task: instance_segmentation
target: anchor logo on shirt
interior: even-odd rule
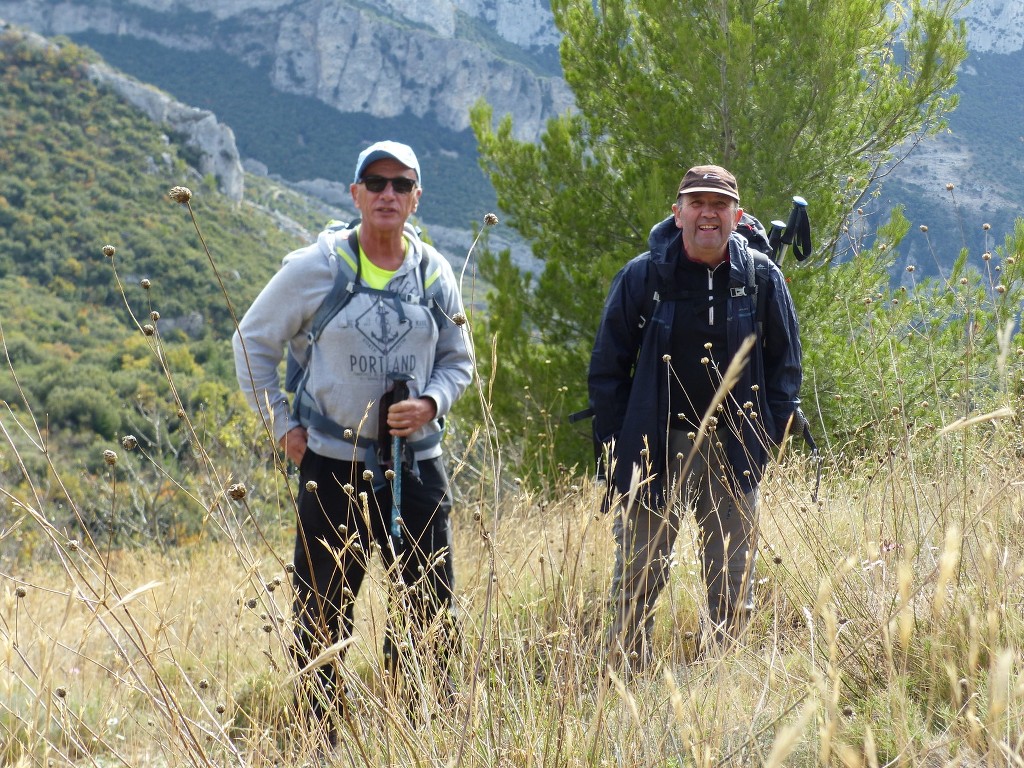
[[[404,337],[408,334],[412,326],[410,322],[402,322],[394,304],[390,301],[378,298],[370,308],[357,318],[355,325],[367,342],[381,354],[386,355],[396,348]]]

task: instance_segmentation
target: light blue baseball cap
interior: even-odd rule
[[[366,167],[377,160],[390,158],[415,171],[418,183],[422,186],[422,179],[418,160],[412,148],[405,144],[388,140],[374,143],[363,150],[358,157],[353,183],[359,182]]]

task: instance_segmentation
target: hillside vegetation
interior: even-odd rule
[[[29,451],[21,457],[34,470],[53,459],[85,470],[74,482],[87,483],[102,463],[101,449],[123,434],[133,433],[145,448],[180,459],[172,464],[172,476],[189,467],[187,440],[178,433],[180,407],[190,414],[201,412],[226,429],[236,415],[248,413],[237,394],[229,341],[234,326],[232,313],[186,211],[166,197],[171,186],[185,182],[197,187],[197,205],[208,219],[207,236],[215,241],[217,265],[236,312],[241,312],[298,239],[281,231],[270,214],[250,201],[237,205],[215,193],[215,180],[197,178],[159,126],[147,122],[114,95],[98,89],[84,74],[85,53],[71,44],[41,52],[10,35],[0,46],[0,321],[11,370],[0,379],[0,398],[23,420],[31,409],[47,438],[46,451]],[[24,486],[23,472],[9,451],[0,452],[0,485],[12,492]],[[176,404],[158,363],[160,359],[173,363],[182,404]],[[117,256],[107,259],[101,249],[113,245]],[[25,436],[15,428],[13,439],[25,445]],[[151,325],[156,333],[146,336],[143,325]]]

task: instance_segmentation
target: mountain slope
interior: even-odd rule
[[[233,329],[232,308],[243,309],[299,238],[278,226],[277,218],[253,202],[265,182],[257,180],[241,205],[217,193],[214,178],[197,176],[162,130],[87,76],[87,54],[73,46],[45,46],[8,31],[0,36],[0,329],[12,369],[0,378],[0,397],[23,420],[30,410],[49,433],[54,450],[69,452],[88,466],[103,465],[100,450],[78,450],[132,431],[146,447],[161,444],[176,430],[178,409],[158,360],[174,365],[187,409],[207,409],[225,416],[240,413],[228,340]],[[193,204],[217,266],[214,272],[186,209],[168,199],[169,188],[184,183],[194,190]],[[0,451],[0,480],[7,489],[18,487],[21,475],[10,451]],[[113,259],[102,253],[106,244],[116,246]],[[29,461],[42,462],[43,456],[29,449]],[[222,294],[221,279],[231,301]],[[286,194],[278,188],[267,195]]]

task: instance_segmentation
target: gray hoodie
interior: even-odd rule
[[[373,293],[356,293],[342,311],[326,325],[309,358],[306,391],[322,414],[362,438],[377,440],[378,400],[390,386],[386,374],[397,371],[415,376],[409,384],[411,397],[428,396],[436,402],[438,418],[444,416],[471,382],[473,366],[467,334],[450,319],[464,310],[451,264],[417,236],[407,223],[404,233],[409,244],[404,262],[386,287],[402,295],[421,295],[419,263],[429,248],[431,269],[426,281],[440,280],[441,290],[436,298],[448,319],[438,328],[427,306],[401,303],[404,322],[395,303]],[[282,266],[246,311],[233,338],[236,375],[251,407],[261,412],[272,426],[276,441],[299,423],[292,416],[279,371],[286,343],[299,360],[307,359],[308,335],[315,314],[331,289],[339,270],[338,251],[348,252],[349,229],[322,231],[315,243],[288,254]],[[309,427],[308,447],[319,455],[350,461],[364,461],[365,449]],[[410,444],[441,430],[437,418],[409,437]],[[431,458],[441,454],[440,444],[417,453],[417,458]]]

